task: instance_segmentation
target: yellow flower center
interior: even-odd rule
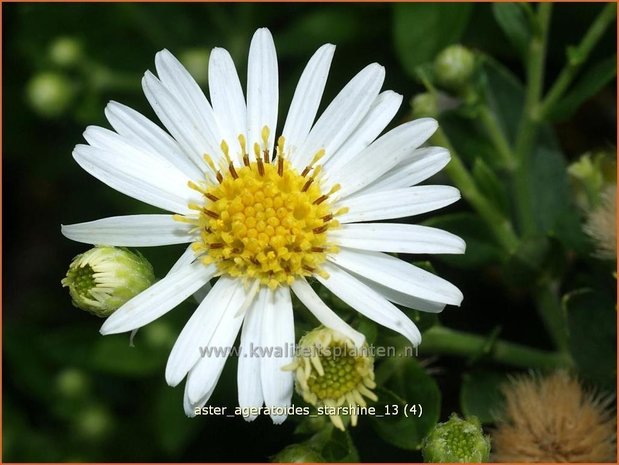
[[[366,373],[366,360],[362,357],[356,357],[350,354],[347,345],[343,344],[339,344],[330,347],[330,354],[320,356],[320,361],[323,371],[322,375],[314,370],[307,379],[307,384],[311,392],[316,395],[317,399],[323,401],[329,399],[339,399],[355,389],[363,380],[362,373]]]
[[[326,259],[326,254],[337,249],[328,242],[327,231],[339,224],[333,217],[344,212],[333,213],[328,199],[340,186],[335,186],[326,193],[322,188],[320,178],[321,167],[315,163],[323,156],[324,151],[319,151],[310,164],[300,174],[284,156],[284,140],[280,137],[276,158],[272,161],[268,150],[264,149],[269,132],[266,126],[263,132],[263,149],[255,144],[254,151],[255,161],[251,161],[245,149],[245,136],[239,136],[243,163],[236,164],[230,160],[228,145],[224,140],[221,146],[225,156],[221,169],[217,169],[207,154],[205,159],[214,172],[217,182],[189,183],[191,188],[200,192],[203,197],[203,205],[189,205],[198,212],[197,218],[183,217],[177,219],[195,224],[199,231],[199,240],[192,245],[205,264],[215,263],[218,267],[220,274],[249,279],[256,279],[273,289],[280,285],[289,285],[298,277],[324,273],[319,267]]]

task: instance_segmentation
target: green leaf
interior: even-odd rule
[[[415,68],[419,65],[433,60],[436,55],[445,47],[459,41],[468,23],[472,9],[472,3],[452,3],[448,4],[430,3],[398,3],[393,5],[394,11],[394,27],[393,25],[395,47],[399,58],[409,75],[416,76]]]
[[[610,295],[600,290],[588,289],[583,289],[566,295],[562,301],[568,318],[569,344],[570,351],[581,376],[600,385],[605,388],[614,388],[616,376],[616,320],[617,316],[616,303]]]
[[[382,387],[376,391],[380,400],[376,403],[377,414],[394,413],[396,405],[399,413],[380,417],[372,417],[372,425],[379,436],[385,441],[401,449],[418,450],[421,446],[422,440],[435,425],[438,421],[440,412],[440,392],[436,383],[413,358],[398,358],[386,360],[377,371],[377,384]],[[413,405],[421,405],[423,410],[421,416],[405,415],[404,410]]]
[[[554,121],[563,121],[571,117],[574,113],[584,102],[598,93],[601,89],[615,78],[616,74],[617,64],[616,55],[590,66],[584,74],[574,85],[572,89],[559,101],[546,117]]]
[[[328,440],[319,451],[321,456],[325,459],[326,462],[345,462],[350,463],[359,461],[359,455],[348,431],[341,431],[336,428],[332,428],[331,434]]]
[[[453,266],[466,269],[473,268],[478,268],[493,263],[499,263],[503,258],[502,250],[495,244],[494,237],[484,222],[476,215],[472,213],[464,212],[439,216],[429,219],[422,224],[443,229],[459,236],[466,241],[466,250],[465,254],[459,255],[437,255],[436,257]]]
[[[503,268],[506,279],[512,284],[518,286],[525,286],[531,284],[536,278],[545,265],[550,251],[550,242],[546,236],[542,234],[536,234],[522,239],[517,249],[510,257],[508,261],[504,264]]]
[[[496,415],[501,409],[504,399],[499,387],[507,380],[505,374],[489,371],[478,372],[468,373],[463,376],[463,380],[460,392],[460,401],[462,413],[467,417],[476,416],[482,424],[495,422]]]
[[[494,3],[492,7],[495,18],[497,22],[505,34],[509,41],[523,59],[526,55],[531,34],[530,25],[523,6],[517,3]]]
[[[504,185],[488,165],[479,157],[475,159],[473,167],[472,174],[476,182],[477,186],[485,197],[492,203],[494,204],[497,209],[505,214],[508,214],[509,206],[507,193]]]

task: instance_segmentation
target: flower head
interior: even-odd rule
[[[477,418],[473,417],[466,419],[459,418],[456,414],[452,414],[447,422],[437,424],[425,438],[422,447],[424,462],[437,463],[445,462],[450,463],[479,463],[488,461],[490,450],[490,438],[485,436]]]
[[[365,407],[366,403],[364,397],[376,401],[377,397],[372,390],[377,385],[374,381],[373,358],[367,352],[368,346],[356,347],[353,341],[340,333],[324,327],[318,327],[300,339],[295,360],[285,368],[295,373],[295,388],[305,401],[315,406],[333,409],[332,413],[326,410],[335,426],[344,430],[344,424],[336,408],[346,406],[351,412],[351,425],[356,426],[358,416],[354,413],[358,406]]]
[[[545,377],[525,376],[515,379],[503,388],[506,403],[496,429],[493,433],[494,460],[501,462],[614,462],[616,458],[616,423],[614,413],[611,409],[612,398],[585,391],[579,381],[564,372],[557,372]]]
[[[281,368],[293,361],[291,352],[281,349],[295,344],[291,290],[325,327],[335,330],[361,347],[365,339],[322,302],[307,280],[314,277],[346,303],[373,320],[406,336],[415,346],[422,339],[414,323],[392,303],[429,312],[440,312],[447,304],[460,305],[462,294],[453,284],[384,252],[421,253],[463,253],[464,241],[449,233],[425,226],[379,222],[423,213],[451,204],[460,197],[458,190],[448,186],[416,186],[449,163],[448,151],[435,147],[419,148],[437,128],[437,122],[429,118],[408,122],[378,137],[398,111],[403,97],[391,91],[380,92],[385,68],[373,63],[359,72],[316,119],[335,46],[328,44],[318,49],[301,75],[281,132],[277,132],[278,108],[278,70],[275,46],[268,29],[257,30],[250,44],[246,97],[229,53],[218,47],[209,52],[208,81],[210,102],[185,68],[165,49],[154,57],[158,77],[148,71],[143,78],[143,91],[168,133],[136,111],[112,101],[105,113],[115,131],[90,126],[84,134],[89,145],[78,145],[72,155],[84,169],[116,190],[172,213],[115,217],[63,227],[64,236],[77,241],[139,247],[191,243],[167,276],[114,313],[101,328],[103,335],[130,331],[150,323],[216,278],[215,283],[185,326],[170,355],[166,370],[166,381],[174,387],[186,377],[185,408],[188,416],[209,400],[227,358],[208,349],[232,346],[242,326],[238,373],[239,403],[242,408],[288,407],[293,389],[293,374]],[[274,422],[282,422],[286,415],[272,414]],[[263,349],[257,357],[255,347]]]
[[[107,317],[121,306],[154,283],[155,279],[151,265],[142,255],[134,253],[126,249],[106,246],[97,246],[75,257],[72,261],[66,276],[61,282],[64,287],[68,287],[74,306],[100,317]]]
[[[584,228],[585,232],[594,240],[596,248],[596,256],[603,259],[612,260],[616,260],[617,254],[616,223],[616,204],[617,184],[612,184],[605,188],[601,194],[601,200],[599,206],[588,213],[586,222]]]

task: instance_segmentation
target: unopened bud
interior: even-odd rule
[[[412,118],[418,118],[429,117],[436,118],[439,114],[438,98],[433,94],[428,92],[426,93],[422,93],[415,96],[411,99],[410,104],[412,111]]]
[[[153,284],[155,279],[151,264],[140,254],[134,253],[126,249],[106,246],[96,246],[88,251],[75,257],[70,266],[66,276],[61,282],[64,287],[68,287],[73,303],[77,307],[100,317],[107,317],[126,302]]]
[[[326,461],[315,449],[303,444],[293,444],[288,446],[271,458],[271,462],[276,463],[322,463]]]
[[[28,101],[33,110],[42,116],[50,118],[57,117],[63,114],[67,109],[71,103],[75,94],[74,87],[68,78],[62,74],[50,72],[44,72],[33,77],[28,83],[26,89],[26,93]]]
[[[438,84],[448,90],[457,91],[463,88],[469,81],[475,70],[475,58],[472,52],[464,46],[456,44],[445,48],[436,58],[434,64],[434,73]]]
[[[451,463],[480,463],[488,460],[490,452],[490,437],[484,435],[479,422],[475,416],[465,420],[460,418],[454,413],[447,422],[437,424],[424,440],[422,447],[422,453],[425,462],[436,463],[444,462]]]
[[[71,67],[78,63],[82,56],[82,47],[79,41],[71,37],[59,37],[51,43],[49,50],[49,56],[52,63],[61,67]]]

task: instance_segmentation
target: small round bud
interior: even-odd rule
[[[151,264],[141,254],[133,253],[126,249],[106,246],[96,246],[88,251],[75,257],[70,266],[66,276],[61,282],[64,287],[68,287],[74,306],[87,311],[100,317],[107,317],[126,302],[153,284],[155,279]]]
[[[433,94],[428,92],[426,93],[422,93],[415,96],[411,99],[410,104],[412,111],[412,118],[418,118],[429,117],[436,118],[439,114],[438,98]]]
[[[191,48],[180,53],[179,58],[180,61],[194,78],[198,84],[206,84],[208,81],[208,76],[207,72],[210,53],[209,49],[203,48]]]
[[[377,397],[372,390],[377,386],[374,379],[373,357],[369,356],[367,344],[357,348],[352,340],[338,332],[322,326],[311,331],[300,339],[293,362],[282,369],[295,372],[295,389],[307,403],[322,408],[337,428],[344,430],[345,428],[342,416],[350,417],[352,426],[356,425],[358,417],[358,408],[367,406],[365,398],[376,401]]]
[[[76,398],[83,397],[88,390],[89,386],[89,380],[83,371],[73,368],[67,368],[59,373],[56,378],[56,386],[59,394],[67,398]]]
[[[425,462],[436,463],[442,462],[453,463],[480,463],[488,460],[490,452],[490,441],[489,436],[485,436],[476,417],[472,417],[465,421],[453,413],[447,422],[437,424],[424,440],[422,447],[422,453]]]
[[[59,73],[47,72],[43,72],[33,77],[28,83],[26,89],[26,97],[32,109],[42,116],[52,118],[62,115],[67,109],[73,100],[75,93],[75,88],[67,77]]]
[[[52,42],[49,49],[49,57],[52,63],[61,67],[71,67],[78,63],[82,56],[82,47],[79,41],[71,37],[59,37]]]
[[[87,440],[99,440],[106,436],[112,429],[112,419],[107,411],[101,407],[93,405],[86,408],[79,413],[77,417],[75,425],[78,435]]]
[[[293,444],[288,446],[271,458],[271,463],[322,463],[326,461],[315,449],[303,444]]]
[[[578,206],[585,211],[597,208],[600,204],[602,192],[607,186],[616,184],[616,160],[615,155],[604,151],[590,152],[583,154],[580,158],[569,165],[567,170],[569,175],[574,198]]]
[[[472,52],[465,47],[457,44],[445,48],[436,58],[434,62],[434,72],[437,83],[446,89],[456,91],[462,89],[469,81],[475,69],[475,58]]]

